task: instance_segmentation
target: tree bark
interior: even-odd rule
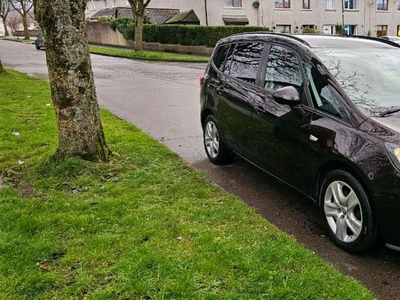
[[[2,20],[5,31],[5,36],[9,36],[10,35],[8,30],[7,21],[7,17],[2,17]]]
[[[62,159],[75,156],[92,161],[108,161],[109,151],[105,139],[99,113],[99,108],[95,89],[90,57],[86,34],[85,11],[87,0],[34,0],[36,18],[41,26],[45,38],[46,56],[52,95],[58,126],[59,143],[55,158]]]
[[[16,11],[21,15],[22,19],[23,26],[24,32],[24,39],[30,39],[28,28],[28,13],[33,7],[32,1],[30,0],[16,0],[18,1],[12,0],[8,0],[10,4],[14,9]],[[19,3],[17,4],[13,3],[15,2]]]
[[[5,36],[9,36],[10,35],[8,30],[7,21],[7,17],[11,9],[11,4],[9,4],[8,0],[0,0],[0,16],[5,29]]]
[[[30,39],[28,27],[27,13],[24,10],[24,14],[22,15],[23,21],[24,37],[24,39]]]
[[[135,25],[135,51],[143,51],[143,28],[144,14],[137,13],[139,14],[136,16]]]
[[[128,0],[128,1],[131,6],[135,23],[135,51],[142,51],[143,49],[143,25],[144,21],[145,9],[149,4],[151,0]]]
[[[1,75],[6,73],[6,71],[3,66],[0,58],[0,75]]]

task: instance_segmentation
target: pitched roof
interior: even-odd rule
[[[150,8],[146,8],[145,11],[151,22],[157,24],[162,24],[169,19],[175,15],[179,13],[179,9],[170,9]],[[133,18],[133,14],[131,8],[123,7],[117,7],[113,8],[107,8],[100,10],[90,17],[90,19],[98,19],[101,17],[127,18]]]
[[[168,24],[200,24],[200,21],[197,16],[193,10],[190,10],[190,11],[179,13],[173,16],[164,23]]]

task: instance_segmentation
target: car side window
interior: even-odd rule
[[[315,67],[308,64],[305,66],[309,82],[309,86],[314,106],[317,108],[343,119],[347,119],[342,107],[341,98],[338,94],[335,89]]]
[[[230,45],[224,45],[220,47],[219,48],[214,56],[213,61],[213,62],[217,69],[218,69],[221,71],[223,71],[225,61],[229,48]]]
[[[264,48],[264,43],[240,43],[235,45],[235,47],[232,52],[228,54],[227,61],[225,68],[224,73],[228,74],[233,77],[244,81],[251,84],[255,84],[260,61],[262,52]]]
[[[302,78],[300,65],[297,56],[295,52],[287,48],[277,45],[273,45],[270,50],[268,57],[268,59],[265,77],[265,81],[264,88],[270,90],[276,90],[283,87],[288,86],[293,86],[299,89],[302,84]]]

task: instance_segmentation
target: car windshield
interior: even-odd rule
[[[371,50],[347,49],[316,50],[315,53],[324,63],[355,105],[370,115],[378,115],[390,108],[400,104],[400,49],[390,49],[380,48]]]

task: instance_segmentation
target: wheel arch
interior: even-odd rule
[[[206,108],[202,111],[201,116],[201,125],[203,128],[204,124],[204,123],[207,117],[212,114],[214,115],[212,111],[210,110],[212,109]]]
[[[367,179],[365,177],[357,168],[349,164],[342,161],[335,160],[331,160],[323,163],[320,167],[318,171],[316,180],[317,184],[316,188],[314,192],[315,199],[317,200],[317,205],[319,206],[321,205],[320,198],[320,190],[324,179],[326,175],[330,172],[334,170],[340,169],[348,172],[357,179],[364,189],[367,195],[371,202],[371,206],[375,209],[373,200],[371,196],[371,191],[366,182]]]

